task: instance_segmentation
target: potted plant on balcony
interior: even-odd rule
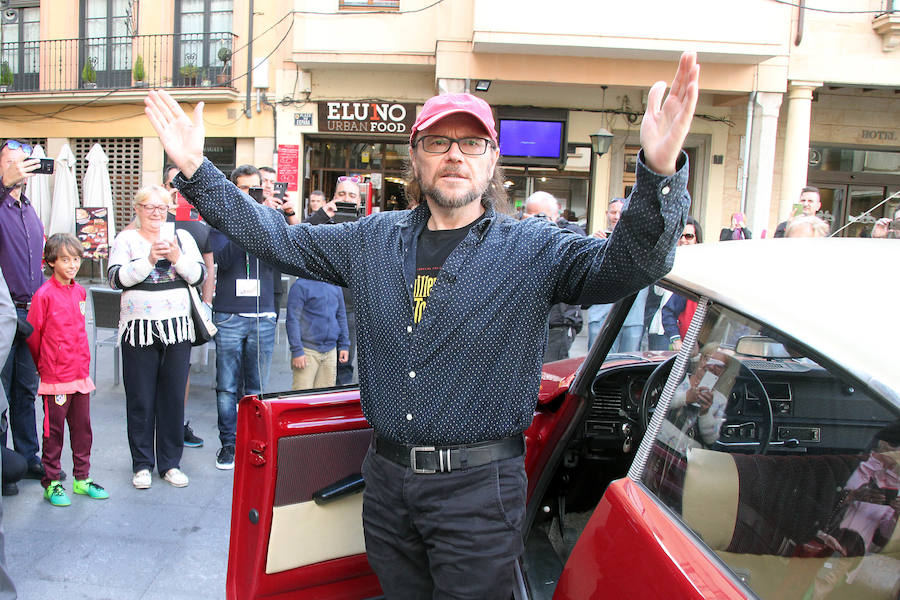
[[[97,86],[96,81],[96,73],[91,60],[86,60],[83,67],[81,75],[83,83],[83,87],[86,89],[96,89]]]
[[[14,80],[14,76],[9,64],[7,61],[3,61],[0,65],[0,93],[4,93],[13,87]]]
[[[197,80],[200,70],[194,63],[187,63],[181,67],[180,66],[179,72],[183,79],[185,86],[192,87],[197,86]]]
[[[228,63],[232,57],[232,51],[227,47],[222,46],[218,51],[217,57],[223,64],[222,71],[217,76],[217,85],[223,85],[229,83],[230,79],[228,72]]]
[[[145,80],[146,76],[142,55],[138,55],[133,68],[132,73],[135,87],[146,87],[147,84]]]

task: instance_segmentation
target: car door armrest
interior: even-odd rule
[[[365,486],[364,480],[360,472],[346,477],[313,493],[313,499],[317,505],[324,505],[343,497],[362,491]]]

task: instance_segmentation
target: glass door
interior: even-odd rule
[[[83,0],[83,47],[80,77],[82,88],[110,88],[131,87],[131,40],[129,28],[129,0]]]

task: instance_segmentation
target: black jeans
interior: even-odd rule
[[[191,344],[187,341],[169,345],[162,344],[157,338],[151,346],[133,346],[122,342],[123,379],[126,395],[126,412],[128,437],[134,472],[144,469],[153,470],[155,462],[161,476],[171,468],[179,467],[183,449],[184,392],[189,369]]]
[[[417,474],[376,454],[370,449],[363,466],[365,481],[363,521],[368,558],[388,599],[428,600],[433,599],[510,600],[514,583],[514,563],[523,550],[522,534],[527,481],[524,469],[524,457],[517,457],[462,471],[434,474]]]

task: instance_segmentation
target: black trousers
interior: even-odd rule
[[[184,392],[190,365],[190,354],[191,346],[189,341],[168,345],[162,344],[157,338],[151,346],[135,347],[123,342],[122,347],[123,380],[126,394],[126,408],[128,439],[131,452],[134,472],[144,469],[153,470],[155,463],[161,476],[171,468],[179,467],[183,449]]]
[[[524,457],[517,457],[462,471],[436,474],[417,474],[376,454],[370,449],[362,468],[366,483],[363,507],[363,521],[368,561],[376,572],[387,599],[429,600],[433,599],[510,600],[514,583],[514,563],[524,549],[521,530],[524,518],[527,480],[524,469]]]

